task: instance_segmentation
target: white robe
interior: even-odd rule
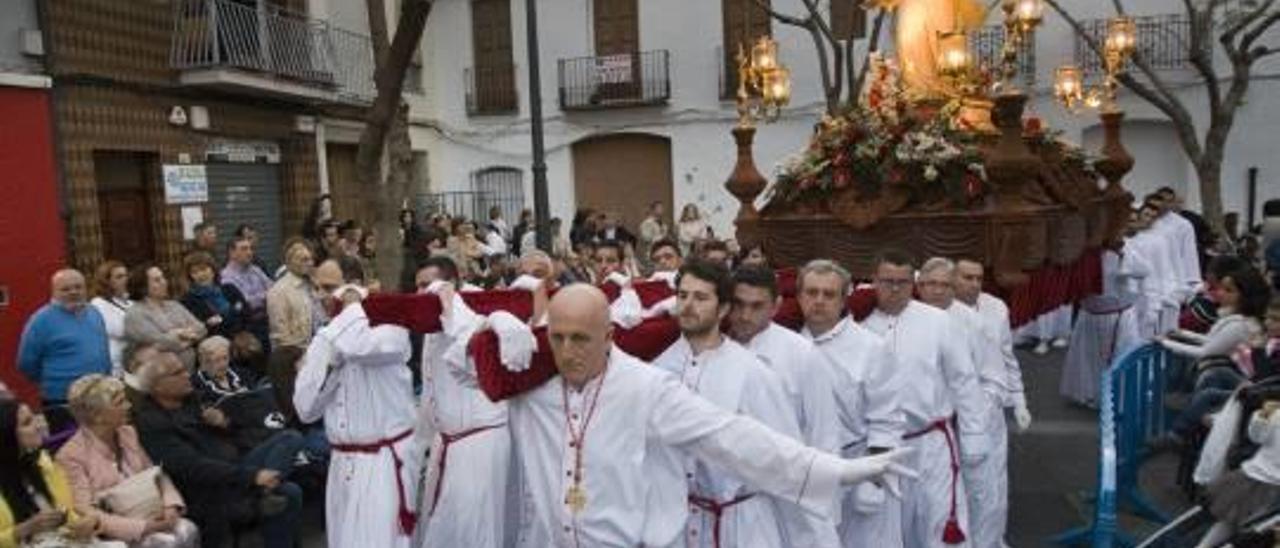
[[[800,441],[812,447],[838,455],[841,447],[840,427],[834,391],[834,366],[805,337],[775,323],[771,324],[745,344],[763,363],[779,376],[794,411],[801,435]],[[779,508],[783,515],[784,539],[788,546],[799,548],[814,546],[836,546],[838,541],[834,522],[817,520],[814,516],[797,516],[793,508]]]
[[[784,390],[785,381],[757,359],[755,355],[732,340],[725,338],[717,348],[707,350],[695,356],[687,340],[682,337],[654,361],[653,365],[676,375],[685,386],[724,410],[756,419],[777,432],[799,441],[800,431],[795,419],[794,406]],[[784,518],[800,518],[793,524],[797,528],[803,525],[802,516],[788,508],[755,491],[715,462],[688,456],[684,461],[691,494],[722,504],[740,497],[750,497],[723,510],[718,521],[713,513],[690,502],[690,517],[685,535],[686,545],[715,548],[714,540],[718,534],[720,547],[781,547],[790,545],[784,537]]]
[[[885,343],[879,336],[845,318],[829,331],[816,336],[806,328],[801,333],[810,338],[832,366],[835,373],[831,386],[836,398],[840,424],[840,445],[842,457],[850,458],[864,456],[869,447],[894,448],[904,444],[902,437],[906,432],[905,418],[899,404],[901,383],[905,381]],[[872,546],[879,548],[899,548],[903,546],[900,504],[890,498],[883,488],[869,483],[846,489],[842,503],[839,530],[842,546],[849,548]]]
[[[484,319],[473,313],[456,293],[452,313],[444,319],[442,332],[424,335],[422,358],[422,407],[424,418],[420,423],[420,430],[431,449],[422,488],[421,509],[423,522],[416,545],[425,548],[444,546],[467,546],[477,548],[496,548],[508,544],[508,535],[514,536],[518,518],[514,508],[508,509],[508,496],[518,495],[519,489],[508,489],[519,481],[509,481],[512,451],[506,402],[490,402],[473,382],[457,374],[446,358],[446,352],[459,342],[463,348]],[[452,439],[445,451],[446,434]]]
[[[1182,301],[1176,269],[1169,240],[1151,229],[1147,229],[1126,240],[1126,247],[1131,247],[1146,259],[1152,274],[1142,279],[1140,289],[1144,299],[1144,314],[1141,320],[1142,337],[1147,340],[1176,329],[1178,322],[1178,313]]]
[[[404,365],[411,353],[408,331],[390,324],[371,328],[360,304],[349,305],[313,338],[303,359],[304,365],[298,373],[293,401],[302,422],[313,422],[322,418],[330,444],[375,444],[413,432],[416,413],[410,372]],[[327,545],[332,546],[371,546],[408,548],[412,537],[403,530],[398,520],[402,503],[413,512],[420,466],[420,448],[411,434],[392,444],[370,452],[332,451],[326,493]]]
[[[1185,300],[1194,294],[1195,290],[1202,282],[1201,269],[1195,231],[1191,222],[1175,211],[1170,211],[1158,218],[1152,225],[1152,229],[1166,238],[1169,243],[1175,269],[1174,274],[1180,300]]]
[[[747,417],[729,413],[689,391],[676,377],[613,348],[606,372],[592,380],[581,392],[567,388],[559,377],[509,402],[511,430],[532,503],[523,545],[540,547],[615,546],[681,547],[689,518],[684,460],[690,456],[718,464],[755,488],[796,504],[810,512],[830,517],[844,464],[839,459],[800,444]],[[574,454],[567,422],[577,431],[590,405],[588,399],[598,388],[601,392],[583,444],[585,508],[575,515],[566,503],[566,495],[573,482]]]
[[[1092,296],[1082,301],[1079,314],[1066,357],[1059,389],[1062,396],[1083,405],[1096,406],[1102,373],[1116,359],[1141,344],[1141,295],[1136,292],[1142,279],[1150,275],[1150,269],[1141,253],[1126,246],[1122,255],[1109,250],[1103,254],[1102,266],[1104,291],[1102,295]]]
[[[913,300],[895,317],[876,309],[862,325],[882,337],[888,345],[905,379],[900,401],[911,438],[904,445],[917,448],[909,465],[922,475],[916,482],[904,482],[902,524],[905,545],[913,548],[957,546],[944,544],[943,535],[954,505],[955,517],[961,528],[967,523],[967,507],[963,483],[952,473],[960,458],[959,451],[971,456],[965,460],[977,459],[987,452],[986,437],[988,406],[982,393],[965,338],[947,313]],[[933,425],[948,421],[955,414],[960,435],[955,436],[953,428],[925,432]]]
[[[986,303],[991,315],[1004,314],[998,325],[977,310],[957,300],[953,301],[947,311],[958,324],[964,326],[969,335],[974,363],[987,404],[987,424],[985,445],[989,448],[986,458],[976,463],[967,463],[963,470],[969,510],[968,532],[970,545],[976,548],[1003,548],[1008,509],[1008,432],[1005,417],[1006,401],[1014,399],[1012,386],[1016,385],[1017,397],[1023,397],[1020,373],[1015,359],[1013,364],[1016,381],[1012,380],[1003,350],[1004,342],[1008,336],[1011,354],[1012,349],[1007,308],[996,298],[994,303]],[[980,296],[978,304],[983,304]]]

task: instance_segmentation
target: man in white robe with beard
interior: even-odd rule
[[[863,459],[847,460],[804,446],[750,418],[728,412],[693,394],[674,376],[622,352],[612,343],[613,328],[604,294],[594,287],[578,284],[560,290],[548,305],[547,339],[559,376],[509,401],[510,426],[524,476],[534,502],[524,545],[543,547],[616,546],[677,547],[685,544],[683,535],[689,519],[686,459],[692,457],[714,464],[756,489],[828,518],[838,489],[845,484],[915,473],[896,464],[910,453],[897,451]],[[507,313],[490,315],[490,324],[498,335],[502,366],[512,371],[525,371],[531,364],[535,338],[527,326]],[[471,359],[455,365],[474,375]]]
[[[977,310],[956,298],[957,266],[953,261],[943,258],[931,258],[922,265],[917,283],[921,301],[947,312],[953,322],[954,333],[963,332],[969,340],[971,354],[987,405],[985,443],[990,449],[986,457],[975,463],[966,463],[963,473],[969,506],[969,521],[970,545],[976,548],[1003,548],[1008,512],[1008,433],[1005,417],[1006,400],[1011,398],[1013,381],[1003,355],[1001,335],[993,331],[988,322]],[[1019,422],[1029,425],[1030,415],[1022,395],[1020,372],[1015,369],[1017,395],[1021,401],[1013,405]],[[1006,333],[1008,324],[1007,315],[1004,321]]]
[[[653,362],[654,366],[675,374],[686,387],[725,410],[756,419],[779,433],[798,440],[800,435],[794,409],[786,393],[784,379],[759,361],[754,354],[721,333],[720,325],[730,310],[733,292],[732,277],[723,265],[693,259],[682,266],[677,277],[677,306],[675,312],[682,336]],[[729,474],[714,462],[690,456],[684,460],[689,486],[689,510],[691,515],[686,532],[686,545],[711,548],[787,546],[782,521],[787,509],[776,508],[774,499],[747,488],[742,480]]]
[[[905,419],[898,402],[904,381],[884,341],[877,335],[859,326],[845,313],[852,286],[851,276],[847,270],[828,260],[815,260],[806,265],[797,276],[797,298],[806,323],[801,335],[809,338],[833,367],[831,388],[836,398],[840,425],[839,448],[841,456],[854,457],[882,453],[903,444],[902,438],[906,431]],[[873,546],[877,548],[902,548],[901,504],[889,497],[884,485],[874,482],[865,482],[846,490],[842,503],[842,518],[839,524],[840,543],[846,548]]]
[[[986,422],[989,407],[981,390],[964,334],[957,332],[946,313],[912,299],[914,269],[912,259],[903,253],[890,251],[881,255],[876,262],[875,281],[877,296],[877,309],[863,322],[863,326],[883,337],[905,379],[900,401],[907,423],[905,445],[916,449],[913,466],[919,468],[922,478],[904,487],[902,522],[905,545],[912,548],[966,546],[967,501],[963,483],[960,479],[960,464],[975,465],[987,455]]]
[[[409,333],[401,327],[386,325],[371,328],[360,302],[368,292],[350,279],[332,295],[343,302],[344,309],[318,332],[309,345],[297,377],[293,399],[300,420],[306,424],[323,418],[326,434],[332,449],[326,492],[327,545],[332,546],[369,546],[409,548],[418,519],[414,510],[421,452],[413,435],[416,415],[411,372],[404,366],[411,353]]]

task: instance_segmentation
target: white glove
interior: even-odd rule
[[[629,277],[624,273],[615,271],[606,277],[604,281],[610,281],[622,288],[630,287],[631,281]]]
[[[879,511],[884,504],[887,497],[884,488],[871,481],[866,481],[857,484],[854,488],[853,498],[854,510],[863,514],[873,514]]]
[[[610,320],[624,329],[631,329],[642,323],[644,316],[643,306],[635,290],[627,286],[623,286],[619,296],[610,306]]]
[[[500,359],[504,367],[512,372],[522,372],[530,369],[533,354],[537,347],[536,337],[525,323],[508,312],[498,311],[489,316],[488,323],[497,336],[499,343]]]
[[[1030,427],[1033,420],[1032,415],[1025,403],[1020,403],[1015,406],[1013,412],[1018,433],[1026,432]]]
[[[644,310],[642,317],[648,319],[668,315],[673,315],[677,304],[677,299],[674,295],[655,304],[649,308]]]
[[[536,291],[542,280],[533,276],[525,274],[520,276],[513,281],[507,288],[513,290],[521,290],[531,292]]]
[[[880,478],[893,479],[894,475],[914,479],[918,478],[918,473],[901,463],[913,453],[914,449],[909,447],[901,447],[876,455],[844,460],[844,469],[841,474],[840,480],[842,485],[851,485]]]
[[[652,281],[661,281],[667,283],[670,287],[675,288],[675,282],[678,272],[674,271],[660,271],[652,274],[649,280]]]

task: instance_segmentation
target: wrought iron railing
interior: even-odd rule
[[[1155,70],[1176,70],[1188,68],[1191,51],[1191,34],[1194,30],[1191,19],[1185,14],[1168,14],[1135,17],[1136,29],[1136,46],[1135,57],[1140,58]],[[1101,54],[1093,49],[1082,37],[1076,36],[1074,51],[1075,62],[1088,74],[1100,73],[1105,69]],[[1107,19],[1089,19],[1081,22],[1084,32],[1100,46],[1106,37]]]
[[[560,105],[563,110],[585,110],[606,108],[664,104],[669,100],[671,92],[669,73],[669,52],[665,50],[563,59],[558,63]]]
[[[264,3],[253,4],[235,0],[176,0],[174,4],[174,24],[170,56],[171,67],[181,70],[231,68],[253,72],[334,91],[339,99],[366,103],[374,96],[372,47],[368,36],[333,27],[329,23]]]
[[[418,194],[416,202],[419,219],[426,219],[437,214],[447,214],[453,218],[464,217],[478,223],[487,223],[489,209],[493,206],[501,207],[508,222],[515,219],[523,205],[523,194],[511,194],[494,190],[458,191],[448,191]]]
[[[1005,35],[1005,29],[1000,25],[989,25],[974,30],[969,33],[969,44],[977,66],[988,70],[997,69],[1002,64]],[[1017,78],[1021,79],[1027,86],[1033,86],[1036,80],[1036,72],[1037,64],[1034,38],[1029,36],[1022,44],[1018,50],[1017,67]]]
[[[516,73],[514,64],[495,66],[479,66],[466,69],[464,73],[467,111],[469,115],[508,114],[518,112],[518,96],[516,86]]]

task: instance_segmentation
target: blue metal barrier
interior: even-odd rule
[[[1175,363],[1175,358],[1158,344],[1150,343],[1118,358],[1103,376],[1100,397],[1099,417],[1100,443],[1098,477],[1094,514],[1091,524],[1067,531],[1052,538],[1051,543],[1062,545],[1090,545],[1096,548],[1135,545],[1132,539],[1117,527],[1117,512],[1123,511],[1157,523],[1169,522],[1169,517],[1155,506],[1141,491],[1138,485],[1140,466],[1149,454],[1148,443],[1167,432],[1168,422],[1164,400],[1170,366]]]

